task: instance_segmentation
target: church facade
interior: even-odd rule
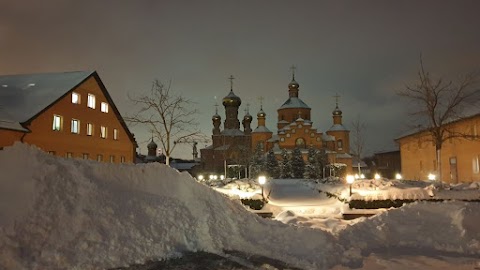
[[[253,131],[251,127],[252,118],[247,109],[242,121],[243,130],[240,129],[240,123],[238,119],[238,110],[241,104],[241,99],[234,94],[232,86],[229,94],[224,98],[222,103],[225,108],[225,116],[224,127],[221,131],[221,118],[218,114],[218,108],[212,119],[213,124],[212,145],[201,150],[201,157],[205,172],[226,173],[226,168],[236,166],[247,168],[252,154],[257,149],[261,149],[266,153],[272,149],[278,159],[281,159],[281,153],[283,148],[289,152],[298,147],[306,160],[308,148],[325,149],[330,164],[343,164],[347,166],[347,172],[352,171],[352,158],[350,154],[349,130],[342,124],[342,112],[338,106],[338,99],[332,114],[333,125],[324,133],[314,128],[311,119],[311,109],[299,96],[299,85],[295,79],[295,74],[293,74],[292,80],[288,85],[288,98],[277,110],[277,129],[275,133],[269,130],[266,125],[267,117],[261,106],[257,116],[257,126]]]

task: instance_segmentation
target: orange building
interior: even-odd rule
[[[54,73],[0,76],[0,147],[10,146],[16,142],[20,142],[35,145],[45,151],[62,157],[90,159],[99,161],[120,163],[127,162],[131,163],[135,161],[135,155],[136,143],[133,135],[129,130],[100,78],[96,72],[66,72],[62,73]]]
[[[441,153],[441,160],[442,176],[444,182],[454,183],[465,182],[480,181],[480,168],[479,164],[480,154],[480,142],[477,131],[480,126],[480,113],[472,116],[446,124],[449,130],[471,135],[471,139],[461,138],[456,138],[448,139],[443,143]],[[426,132],[418,132],[395,139],[399,143],[400,149],[402,174],[405,179],[420,180],[427,180],[429,174],[437,172],[436,163],[436,152],[435,147],[432,142],[432,138],[430,134]]]
[[[238,110],[241,104],[241,99],[233,93],[233,85],[230,92],[223,100],[226,117],[223,130],[221,130],[221,118],[217,110],[212,119],[213,124],[212,145],[200,150],[204,170],[220,172],[222,168],[232,163],[247,166],[251,155],[256,149],[261,149],[266,153],[272,148],[278,159],[280,159],[282,148],[289,152],[298,147],[306,160],[309,146],[318,149],[325,149],[331,164],[346,164],[348,173],[352,171],[352,159],[350,152],[349,130],[342,123],[342,111],[338,108],[338,101],[332,114],[333,124],[324,134],[315,128],[311,119],[311,108],[299,98],[299,86],[293,74],[292,80],[288,85],[288,98],[277,111],[278,117],[276,135],[266,127],[266,115],[261,105],[257,117],[257,127],[252,131],[251,127],[252,117],[247,110],[242,122],[244,130],[240,130],[240,124],[238,120]]]

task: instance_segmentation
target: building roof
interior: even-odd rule
[[[23,123],[29,120],[41,112],[85,80],[95,72],[90,71],[78,71],[74,72],[52,73],[12,75],[8,75],[0,76],[0,104],[12,117],[16,122]]]
[[[296,97],[291,97],[278,109],[293,108],[305,108],[310,109],[310,107],[303,102],[300,98]]]
[[[336,158],[346,159],[350,159],[353,157],[349,154],[345,153],[338,153],[340,154],[336,154]]]
[[[333,125],[332,125],[328,131],[348,131],[348,129],[344,126],[341,124],[335,124]]]
[[[325,141],[335,141],[335,137],[327,134],[322,134],[322,140]]]
[[[23,127],[20,123],[14,120],[12,116],[8,113],[7,113],[3,107],[0,107],[0,129],[6,129],[20,131],[24,132],[28,132],[28,130]]]
[[[245,134],[241,130],[237,129],[225,129],[221,131],[222,136],[223,135],[230,136],[244,136]]]
[[[260,126],[258,127],[252,132],[257,133],[271,133],[271,132],[267,127],[263,126]]]

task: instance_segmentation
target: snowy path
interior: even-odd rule
[[[325,197],[317,191],[313,189],[304,183],[305,180],[287,179],[273,179],[265,188],[265,196],[269,195],[269,203],[278,206],[315,206],[324,205]]]

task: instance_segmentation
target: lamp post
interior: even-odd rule
[[[258,182],[261,187],[261,192],[262,200],[265,201],[264,194],[264,185],[266,182],[266,177],[264,176],[259,176],[258,178]]]
[[[347,182],[349,185],[349,195],[352,196],[352,185],[355,180],[355,177],[352,175],[347,175],[346,178]]]

